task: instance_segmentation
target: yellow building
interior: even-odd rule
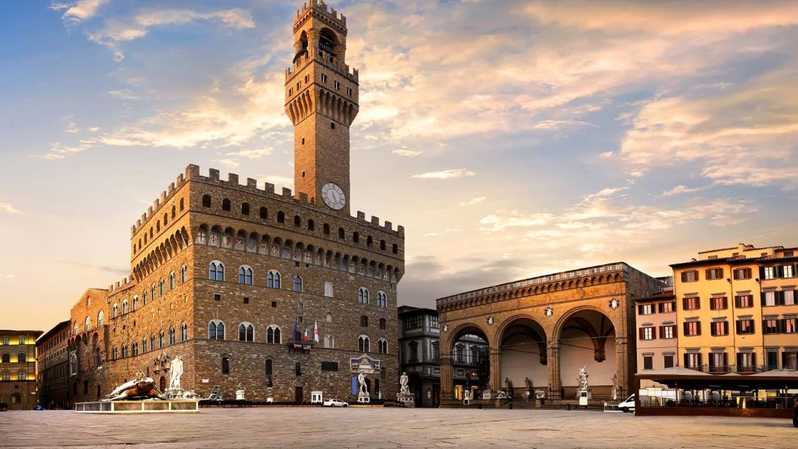
[[[794,257],[796,249],[777,246],[758,248],[745,243],[735,247],[698,252],[698,258],[688,262],[673,264],[675,294],[677,303],[678,345],[679,360],[682,367],[714,373],[736,372],[747,373],[776,369],[798,369],[798,309],[795,294],[798,257]]]

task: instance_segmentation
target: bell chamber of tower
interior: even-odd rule
[[[345,63],[347,30],[346,17],[318,0],[311,0],[298,11],[293,24],[294,53],[292,66],[286,71],[285,88],[286,92],[285,109],[294,127],[295,189],[298,194],[306,194],[311,201],[328,208],[333,212],[348,216],[350,211],[350,126],[358,112],[358,72]]]

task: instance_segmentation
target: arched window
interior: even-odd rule
[[[464,345],[460,344],[457,344],[455,348],[455,360],[459,363],[465,363],[465,349]]]
[[[188,326],[186,323],[182,323],[181,326],[181,341],[183,342],[188,341]]]
[[[314,220],[310,219],[309,219],[307,223],[307,227],[309,231],[314,231],[315,229],[315,224]]]
[[[260,210],[259,215],[262,220],[267,220],[268,218],[268,209],[265,207],[261,207]]]
[[[90,317],[86,316],[84,322],[84,331],[89,332],[91,329],[91,321]]]
[[[377,296],[378,306],[378,307],[382,308],[386,308],[387,306],[387,294],[383,291],[379,291]]]
[[[292,290],[295,292],[302,292],[303,290],[303,281],[302,277],[298,275],[294,275],[293,277],[293,281]]]
[[[386,250],[386,242],[385,240],[381,240],[380,243],[380,250]]]
[[[181,283],[185,283],[187,280],[188,273],[188,269],[187,265],[183,265],[180,271]]]
[[[104,315],[104,311],[100,310],[102,311],[99,311],[97,320],[98,324],[98,328],[102,328],[103,327],[105,323],[104,320],[105,320]]]
[[[298,377],[302,375],[301,363],[297,361],[296,363],[295,361],[295,375]]]
[[[285,220],[285,216],[284,212],[280,211],[279,211],[277,215],[277,222],[281,224],[284,224]]]
[[[325,318],[326,322],[331,323],[332,323],[333,319],[331,314],[327,313]]]
[[[301,225],[301,219],[299,215],[295,215],[294,220],[294,226],[296,227],[300,227]]]
[[[229,375],[230,373],[230,357],[228,356],[224,356],[222,357],[221,370],[223,375]]]
[[[219,320],[210,320],[208,327],[208,338],[211,340],[225,340],[225,326],[223,322]]]
[[[250,214],[250,206],[249,204],[245,202],[246,203],[242,203],[241,208],[241,214],[247,216]]]
[[[242,265],[239,269],[239,283],[246,285],[253,285],[253,269],[246,265]]]
[[[159,296],[162,297],[164,296],[165,292],[165,283],[163,279],[162,278],[159,282]]]
[[[111,318],[114,319],[118,316],[118,305],[116,304],[115,303],[112,307],[112,314]]]
[[[332,335],[325,335],[324,340],[324,348],[334,349],[335,347],[335,337]]]
[[[158,345],[159,349],[160,349],[164,348],[165,344],[165,343],[164,339],[165,335],[163,331],[161,331],[158,336]]]
[[[219,261],[212,261],[209,265],[209,280],[216,281],[224,281],[224,264]]]
[[[357,232],[353,232],[352,237],[352,241],[355,243],[359,243],[359,233]]]
[[[368,236],[367,239],[367,247],[371,248],[373,244],[373,240],[372,236]]]
[[[182,212],[184,209],[185,203],[183,198],[181,198],[179,202],[179,210]]]
[[[174,327],[170,325],[169,332],[168,330],[169,345],[174,345],[176,342],[176,331]]]
[[[164,227],[165,225],[165,228],[168,223],[168,214],[165,213],[163,217]]]
[[[359,352],[361,352],[365,353],[370,352],[370,344],[369,337],[364,335],[362,335],[358,337],[358,348]]]
[[[279,327],[275,325],[270,325],[267,329],[267,340],[266,338],[268,344],[281,344],[281,332]]]
[[[265,364],[265,370],[266,386],[268,387],[272,387],[273,385],[273,363],[272,359],[266,359]]]
[[[345,232],[343,228],[339,228],[338,233],[338,238],[342,240],[345,240]]]
[[[123,315],[129,313],[129,304],[127,299],[124,299],[122,303],[122,313]]]
[[[211,196],[209,194],[205,194],[202,198],[202,206],[206,208],[210,208],[212,204]]]
[[[326,223],[323,226],[323,232],[325,235],[329,235],[330,233],[330,225]]]
[[[229,199],[225,198],[222,202],[222,209],[225,211],[231,211],[231,202]]]
[[[138,310],[139,308],[139,301],[138,296],[134,296],[132,304],[132,311]]]
[[[360,318],[360,326],[363,327],[368,327],[368,317],[364,315],[363,314]]]
[[[246,322],[239,324],[239,341],[248,342],[254,342],[254,327],[251,323]]]
[[[369,293],[368,289],[364,287],[360,287],[358,290],[358,303],[361,304],[368,304],[369,302]]]
[[[279,272],[275,270],[270,270],[267,274],[267,288],[273,288],[277,289],[281,288],[281,276]]]
[[[387,339],[383,338],[378,339],[378,352],[381,354],[387,354],[388,352],[388,344]]]
[[[385,330],[387,326],[387,322],[385,318],[380,318],[379,323],[379,327],[381,330]]]
[[[156,340],[155,335],[151,335],[150,338],[150,347],[149,345],[150,351],[154,351],[156,349],[156,345],[155,344]]]
[[[171,272],[169,275],[169,291],[174,290],[174,289],[176,285],[176,276],[174,272]]]

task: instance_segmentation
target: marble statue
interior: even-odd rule
[[[370,396],[368,391],[368,387],[366,381],[366,375],[361,371],[358,375],[357,379],[359,384],[358,403],[370,403]]]
[[[613,401],[617,401],[618,399],[618,392],[619,388],[617,376],[617,373],[613,375],[612,384],[612,397]]]
[[[588,381],[589,375],[586,367],[582,367],[579,371],[578,378],[578,391],[589,391],[589,385]]]
[[[409,394],[410,392],[408,382],[409,384],[409,379],[406,373],[404,371],[400,377],[400,393],[405,394]]]
[[[181,378],[184,370],[182,358],[178,356],[173,359],[170,364],[170,375],[169,390],[174,391],[181,391]]]

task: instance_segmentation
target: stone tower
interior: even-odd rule
[[[310,200],[342,215],[350,216],[350,126],[358,112],[358,72],[349,68],[345,62],[347,28],[345,17],[319,0],[310,0],[297,13],[293,25],[294,51],[293,64],[286,72],[285,86],[286,90],[285,109],[295,128],[295,190],[298,195],[306,194]]]

